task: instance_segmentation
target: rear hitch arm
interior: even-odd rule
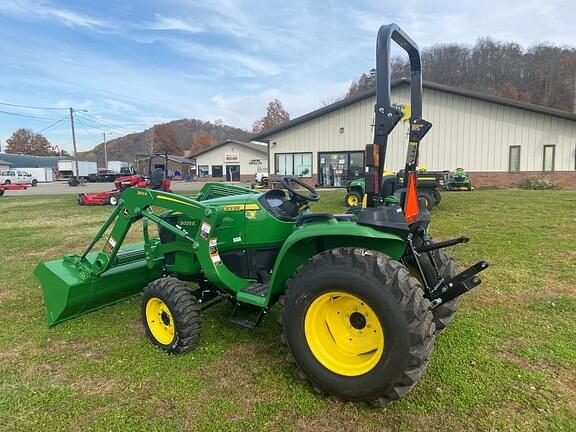
[[[445,280],[441,285],[437,287],[431,292],[432,298],[432,307],[433,309],[462,295],[480,284],[481,280],[478,273],[488,268],[489,264],[487,261],[480,261],[467,269],[450,279]]]
[[[461,237],[454,239],[433,243],[426,244],[415,250],[418,253],[422,253],[453,246],[462,243],[469,243],[469,238],[465,236],[461,236]]]

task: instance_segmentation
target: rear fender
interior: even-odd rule
[[[275,301],[284,291],[287,280],[291,278],[297,270],[301,266],[314,256],[326,250],[342,247],[353,247],[379,251],[399,261],[405,250],[405,244],[401,237],[394,234],[382,232],[375,229],[352,222],[339,222],[334,219],[328,222],[306,224],[294,231],[286,240],[276,260],[270,282],[269,297],[269,303]]]

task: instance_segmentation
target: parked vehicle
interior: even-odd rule
[[[116,171],[108,169],[99,169],[97,173],[93,173],[88,175],[87,180],[89,182],[115,182],[117,179],[135,174],[134,169],[130,167],[126,166]]]
[[[447,171],[435,171],[419,170],[418,175],[418,196],[423,199],[426,206],[429,210],[437,206],[441,200],[441,196],[440,189],[444,187],[446,182]],[[346,207],[353,207],[360,206],[365,192],[365,181],[363,177],[349,181],[347,184],[347,192],[344,199]],[[402,187],[404,180],[404,170],[400,170],[395,176],[388,170],[384,175],[394,179],[398,187]]]
[[[29,184],[34,187],[38,184],[38,180],[28,172],[16,169],[11,169],[0,172],[0,184],[6,185],[15,184]]]
[[[252,189],[257,189],[268,188],[268,173],[266,172],[258,172],[255,177],[255,181],[251,186]]]
[[[472,183],[468,174],[464,170],[463,168],[456,168],[454,174],[450,174],[446,186],[446,190],[451,191],[461,190],[472,191],[473,189]]]
[[[97,173],[98,171],[96,162],[84,161],[78,161],[78,173],[76,173],[76,162],[73,160],[59,160],[58,163],[58,170],[60,177],[67,179],[70,178],[75,177],[83,179],[88,179],[89,174]]]
[[[416,44],[395,24],[379,28],[376,57],[377,91],[373,143],[366,146],[366,205],[357,216],[311,212],[308,203],[321,199],[315,189],[296,177],[285,177],[280,181],[284,190],[273,189],[264,193],[230,184],[206,183],[195,198],[156,190],[131,187],[122,192],[120,201],[82,254],[66,254],[62,259],[40,262],[34,271],[42,286],[50,326],[141,294],[141,315],[145,334],[156,347],[170,354],[183,354],[199,346],[204,310],[221,301],[230,301],[230,322],[251,329],[259,325],[276,302],[289,359],[299,368],[298,376],[308,379],[316,392],[381,408],[404,396],[416,385],[430,360],[436,336],[455,318],[458,298],[481,283],[478,274],[489,266],[481,260],[459,274],[445,248],[469,241],[467,236],[435,242],[429,237],[430,213],[418,202],[416,164],[421,140],[432,125],[422,118],[422,80],[420,56]],[[394,178],[382,180],[388,137],[404,113],[390,105],[390,46],[393,39],[408,53],[410,61],[411,130],[405,168],[407,173],[406,188],[395,190]],[[114,308],[93,318],[119,323],[126,319]],[[142,230],[142,241],[130,245],[129,231],[138,224]],[[237,359],[237,368],[245,367],[242,357]],[[213,314],[210,324],[222,318]],[[242,340],[249,340],[248,333],[242,332]],[[102,249],[93,249],[100,242]]]
[[[33,179],[36,179],[38,183],[45,183],[54,181],[54,170],[50,167],[21,167],[20,169],[25,172],[31,175]]]

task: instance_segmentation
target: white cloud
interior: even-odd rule
[[[49,3],[41,1],[37,2],[28,0],[11,0],[10,2],[0,2],[0,14],[15,16],[21,19],[28,20],[32,20],[57,21],[66,26],[94,30],[100,30],[114,27],[107,21],[76,12],[72,10],[53,6]]]
[[[193,33],[198,33],[203,31],[203,27],[199,25],[192,24],[185,20],[178,17],[169,17],[157,14],[155,16],[155,21],[151,24],[145,27],[146,28],[151,30],[168,31],[179,31]]]

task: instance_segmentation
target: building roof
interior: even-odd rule
[[[13,166],[13,168],[51,168],[56,167],[59,160],[71,159],[70,157],[64,156],[38,156],[18,154],[1,153],[0,157],[3,161],[7,162]]]
[[[0,159],[0,165],[6,165],[10,166],[13,165],[13,164],[7,161],[3,160]]]
[[[227,144],[237,144],[244,147],[266,154],[268,153],[268,149],[266,144],[262,143],[248,142],[237,140],[229,139],[203,150],[195,153],[189,156],[189,160],[198,157],[198,156],[216,149]]]
[[[576,121],[576,113],[569,112],[534,104],[486,94],[475,91],[469,90],[432,82],[424,81],[423,87],[448,93],[503,105],[570,120]],[[376,89],[368,91],[350,98],[344,99],[311,112],[296,118],[275,128],[267,130],[252,136],[253,140],[261,139],[322,116],[376,95]],[[408,85],[410,81],[406,77],[392,81],[391,86],[393,88],[403,85]]]

